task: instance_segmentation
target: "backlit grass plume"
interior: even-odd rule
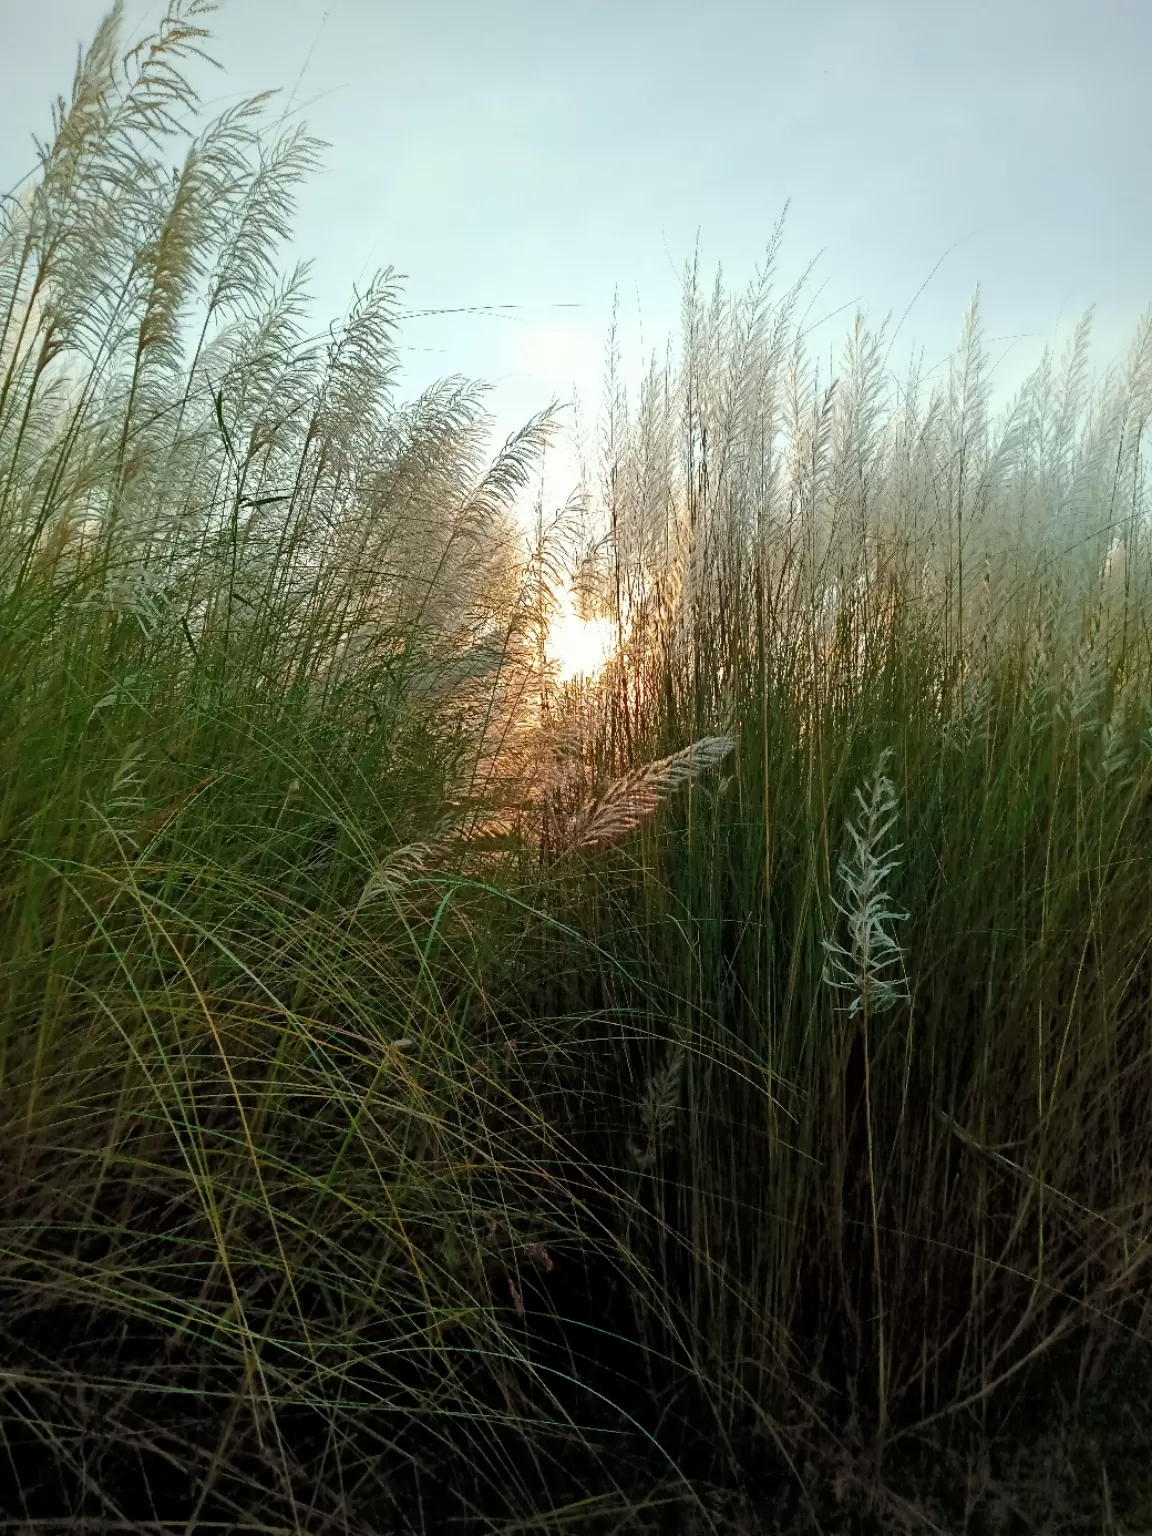
[[[618,779],[601,795],[587,802],[574,819],[570,844],[571,848],[596,848],[617,840],[631,832],[658,808],[661,803],[697,775],[718,764],[733,750],[734,740],[726,735],[704,737],[680,751],[653,762]]]

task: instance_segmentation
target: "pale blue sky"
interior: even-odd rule
[[[779,273],[783,289],[822,251],[810,284],[812,319],[841,310],[810,339],[836,356],[857,305],[876,323],[891,309],[894,327],[937,262],[940,267],[904,322],[889,362],[902,378],[914,342],[932,366],[952,349],[976,283],[1003,394],[1095,302],[1098,364],[1121,355],[1152,296],[1152,216],[1146,167],[1152,121],[1150,0],[759,0],[488,0],[422,0],[409,6],[369,0],[227,0],[213,20],[223,73],[203,79],[211,110],[258,89],[281,86],[329,148],[323,170],[303,194],[293,254],[316,257],[314,287],[324,319],[341,311],[353,285],[389,262],[407,275],[406,308],[520,305],[501,314],[411,319],[400,334],[411,391],[453,371],[489,379],[501,438],[552,397],[580,391],[587,417],[598,406],[613,288],[619,286],[626,372],[636,379],[645,355],[678,331],[680,277],[698,238],[707,282],[720,261],[731,285],[749,281],[787,199],[791,199]],[[103,0],[0,0],[0,190],[8,190],[32,164],[31,133],[47,134],[51,97],[69,92],[77,45],[90,39],[106,9]],[[133,38],[162,11],[148,0],[127,0],[125,33]]]

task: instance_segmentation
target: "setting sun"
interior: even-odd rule
[[[564,683],[581,676],[592,678],[603,666],[616,646],[616,626],[608,619],[583,620],[576,611],[573,594],[570,589],[564,593],[549,629],[545,652],[548,661],[556,666],[558,679]]]

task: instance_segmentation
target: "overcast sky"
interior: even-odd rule
[[[224,72],[203,75],[203,96],[212,113],[259,89],[281,87],[292,107],[329,145],[323,170],[303,192],[292,252],[317,259],[313,285],[324,320],[342,312],[352,287],[389,263],[407,275],[404,305],[414,310],[518,305],[492,314],[410,319],[401,332],[409,393],[450,372],[488,379],[500,438],[553,398],[580,393],[586,417],[598,407],[613,289],[619,287],[625,372],[636,380],[646,356],[678,333],[680,282],[697,240],[708,285],[719,262],[734,287],[750,281],[786,201],[791,200],[779,270],[783,289],[819,254],[811,285],[814,348],[837,355],[856,308],[894,328],[938,262],[940,266],[904,321],[889,363],[902,378],[914,343],[930,366],[948,356],[977,283],[1002,399],[1038,359],[1046,341],[1061,345],[1084,308],[1096,304],[1096,364],[1120,359],[1152,295],[1152,201],[1148,198],[1152,0],[702,0],[414,0],[226,0],[211,22]],[[69,92],[78,45],[88,43],[107,9],[104,0],[0,0],[0,190],[9,191],[34,164],[31,134],[48,135],[52,97]],[[125,40],[154,24],[163,6],[127,0]]]

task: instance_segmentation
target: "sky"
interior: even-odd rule
[[[494,446],[550,401],[578,399],[588,427],[602,402],[605,345],[617,290],[623,371],[632,398],[651,352],[677,354],[683,270],[697,248],[707,288],[719,266],[735,290],[751,281],[787,202],[776,290],[781,293],[818,257],[808,288],[811,349],[836,360],[857,308],[876,326],[890,313],[891,367],[901,379],[914,349],[944,368],[977,284],[999,403],[1019,385],[1048,342],[1059,350],[1086,307],[1095,305],[1095,366],[1120,362],[1152,295],[1152,201],[1146,196],[1152,101],[1146,78],[1152,43],[1151,0],[783,0],[415,0],[226,0],[209,22],[222,71],[196,77],[209,114],[261,89],[281,88],[284,107],[328,143],[321,172],[304,188],[286,261],[313,257],[317,321],[334,319],[380,266],[404,273],[404,309],[470,311],[408,318],[399,332],[405,396],[450,373],[489,380]],[[69,92],[78,48],[90,41],[108,6],[101,0],[0,0],[0,191],[12,191],[34,164],[33,135],[48,136],[52,98]],[[574,452],[558,442],[545,467],[544,495],[559,506],[575,484]],[[152,27],[164,8],[150,0],[126,0],[125,41]]]

